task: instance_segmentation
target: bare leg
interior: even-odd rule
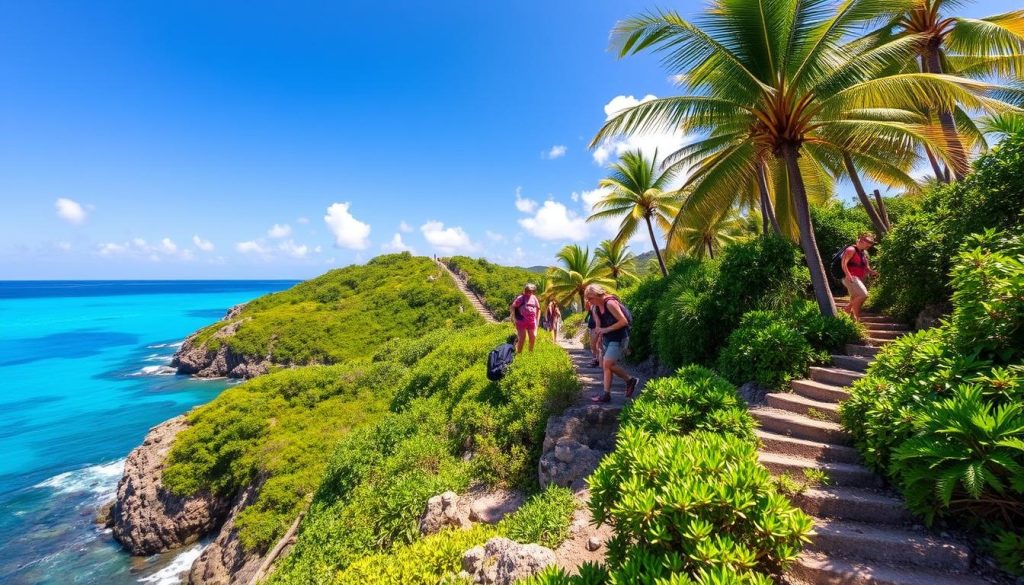
[[[867,297],[859,296],[860,297],[851,298],[850,305],[850,312],[854,319],[854,320],[859,322],[861,319],[861,308]]]
[[[534,349],[536,338],[536,333],[537,329],[535,325],[534,327],[527,330],[529,337],[529,351],[534,351]]]
[[[524,346],[526,334],[526,330],[521,328],[517,328],[517,342],[516,353],[521,354]]]

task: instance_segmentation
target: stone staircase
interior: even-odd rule
[[[834,355],[830,366],[810,368],[810,379],[792,381],[791,392],[767,394],[765,406],[750,409],[760,427],[756,432],[762,444],[759,460],[773,473],[804,481],[804,470],[822,470],[829,476],[825,486],[810,487],[792,498],[796,505],[815,518],[815,536],[786,576],[795,584],[864,585],[973,585],[987,582],[970,574],[972,556],[969,548],[961,543],[935,535],[914,524],[901,499],[884,489],[880,478],[859,463],[859,454],[851,445],[851,438],[840,425],[838,406],[848,395],[848,387],[863,375],[881,346],[903,335],[908,328],[883,316],[867,315],[863,318],[867,331],[866,345],[846,345],[845,355]],[[837,305],[845,306],[845,301],[837,298]]]
[[[447,272],[454,282],[457,287],[466,297],[474,309],[484,318],[487,323],[498,323],[498,321],[477,295],[469,289],[464,280],[453,272],[442,260],[435,258],[435,263]]]

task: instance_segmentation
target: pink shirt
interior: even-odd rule
[[[513,309],[518,307],[519,311],[523,318],[522,320],[516,319],[517,325],[527,327],[536,326],[540,305],[539,301],[535,295],[530,295],[527,301],[525,295],[520,295],[513,301]]]

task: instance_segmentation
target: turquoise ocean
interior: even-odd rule
[[[147,558],[132,558],[123,552],[107,531],[92,522],[99,505],[113,497],[128,452],[139,444],[150,427],[214,398],[233,381],[198,380],[176,375],[167,363],[186,335],[222,317],[229,307],[293,285],[295,281],[0,281],[0,582],[8,585],[84,583],[171,585],[199,554],[202,544]]]

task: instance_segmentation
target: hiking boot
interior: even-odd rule
[[[607,392],[599,396],[595,396],[591,398],[592,402],[599,403],[609,403],[612,399],[611,394]]]
[[[626,398],[631,398],[635,391],[637,385],[639,381],[638,378],[632,377],[626,384],[625,394]]]

